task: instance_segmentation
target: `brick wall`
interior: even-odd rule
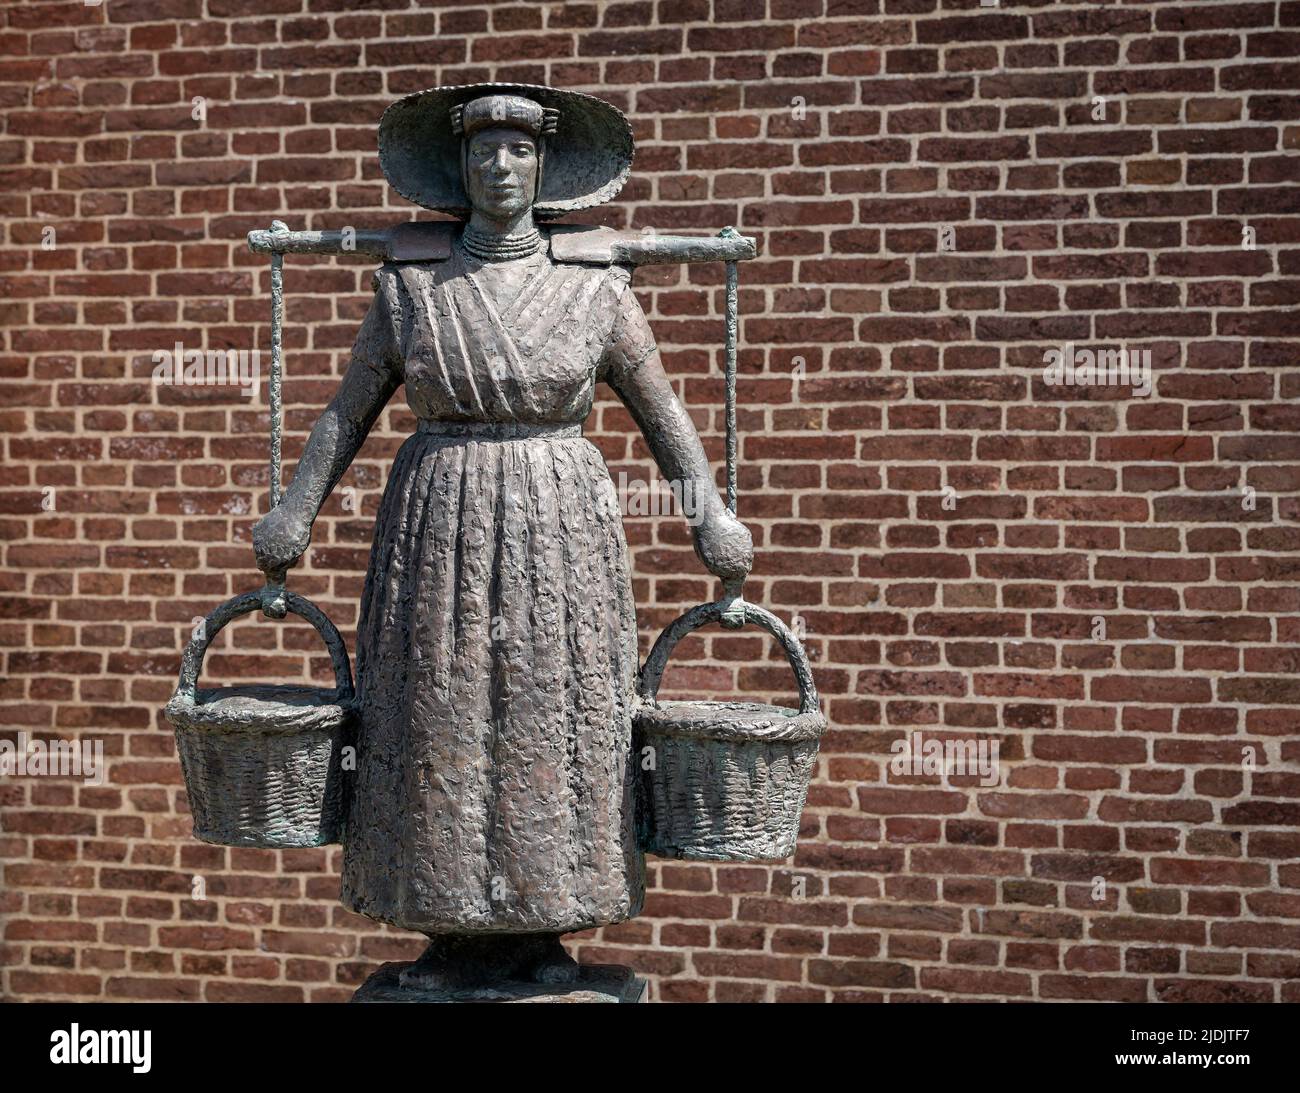
[[[760,546],[750,597],[804,626],[830,720],[797,858],[776,867],[656,862],[645,917],[577,942],[583,958],[632,963],[674,1000],[1019,998],[1300,1000],[1299,681],[1300,377],[1295,370],[1300,292],[1300,1],[980,3],[976,0],[649,0],[548,4],[350,0],[5,0],[0,6],[3,430],[0,714],[6,733],[102,740],[112,768],[104,787],[42,777],[0,781],[0,985],[6,999],[343,999],[376,962],[414,953],[420,940],[347,914],[336,901],[338,848],[275,853],[195,843],[164,705],[193,617],[256,583],[247,532],[265,503],[266,395],[151,383],[156,349],[268,346],[268,270],[242,238],[280,216],[293,227],[374,226],[414,215],[386,186],[374,159],[376,121],[389,100],[426,86],[503,77],[601,93],[632,117],[640,146],[633,181],[599,219],[618,226],[711,231],[731,223],[760,238],[763,257],[742,269],[742,511]],[[288,463],[331,392],[369,296],[365,260],[287,260]],[[396,402],[319,521],[309,561],[290,580],[348,629],[354,624],[378,492],[411,415]],[[719,269],[641,270],[635,280],[680,389],[720,461]],[[712,591],[676,518],[629,518],[643,639]],[[685,647],[676,693],[788,696],[785,666],[758,636],[721,634]],[[237,625],[210,657],[208,680],[326,677],[312,632],[262,620]],[[916,732],[1000,745],[1002,784],[890,772],[891,745]],[[1045,384],[1044,352],[1066,346],[1151,350],[1154,391]],[[650,471],[625,412],[605,400],[589,425],[614,471]]]

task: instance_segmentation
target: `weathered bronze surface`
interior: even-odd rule
[[[774,623],[800,678],[805,728],[791,736],[783,711],[751,705],[682,711],[700,723],[685,736],[666,721],[637,720],[654,702],[654,686],[638,688],[636,620],[618,499],[599,451],[581,435],[599,381],[609,385],[634,417],[664,477],[695,501],[689,516],[698,556],[729,592],[714,609],[679,620],[677,635],[705,620],[735,626],[767,614],[742,603],[740,587],[752,564],[752,537],[719,494],[697,432],[667,379],[645,316],[630,286],[631,267],[652,262],[738,261],[754,256],[754,242],[730,232],[704,240],[576,226],[545,228],[544,220],[608,200],[623,186],[633,157],[630,126],[613,106],[578,93],[518,85],[479,85],[423,91],[391,106],[380,125],[380,163],[395,189],[420,205],[464,217],[464,224],[415,224],[356,234],[345,245],[383,259],[345,378],[314,428],[284,496],[252,531],[258,563],[269,579],[262,606],[270,615],[284,612],[283,576],[309,546],[313,521],[392,394],[401,386],[420,424],[397,454],[378,515],[356,639],[356,771],[343,808],[343,901],[353,910],[431,938],[423,958],[407,966],[384,965],[358,993],[358,1000],[567,999],[637,1000],[644,992],[625,969],[579,969],[560,944],[561,934],[626,920],[642,909],[645,848],[724,860],[790,852],[822,720],[799,642]],[[640,734],[668,731],[677,760],[659,791],[659,838],[646,830],[633,724]],[[715,767],[731,771],[716,800],[718,822],[744,824],[732,841],[697,840],[693,781]],[[290,233],[280,226],[250,235],[250,246],[273,253],[341,250],[343,233]],[[729,465],[734,475],[734,313],[729,317]],[[728,300],[734,310],[734,266],[728,265]]]

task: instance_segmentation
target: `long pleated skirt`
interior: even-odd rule
[[[360,714],[356,771],[344,836],[343,900],[355,912],[424,933],[572,931],[623,920],[639,912],[644,894],[644,864],[636,842],[631,718],[637,660],[635,613],[617,494],[600,454],[573,426],[559,435],[488,438],[418,431],[400,449],[380,508],[358,630],[357,657]]]

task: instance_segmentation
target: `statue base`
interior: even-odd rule
[[[383,965],[368,978],[352,997],[351,1002],[443,1003],[474,1002],[634,1003],[648,1001],[647,981],[636,977],[631,968],[615,965],[581,965],[575,982],[563,985],[511,980],[503,980],[472,987],[431,989],[404,986],[398,977],[415,962],[390,962]]]

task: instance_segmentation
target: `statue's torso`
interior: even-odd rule
[[[627,282],[627,273],[615,267],[593,267],[555,262],[545,251],[513,262],[483,263],[456,247],[446,261],[397,266],[405,318],[401,348],[407,399],[416,416],[426,420],[569,424],[582,422],[590,412],[600,363],[615,319],[618,295]]]

